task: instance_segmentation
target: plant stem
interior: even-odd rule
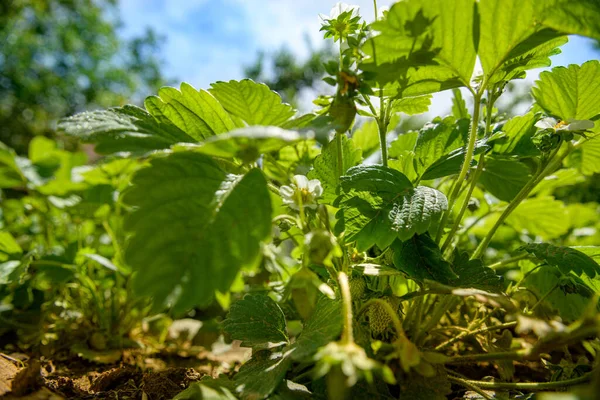
[[[452,375],[448,375],[448,380],[449,380],[467,388],[477,393],[482,397],[487,400],[493,400],[494,398],[486,393],[480,388],[474,384],[471,381],[464,379]]]
[[[561,156],[555,157],[558,151],[554,152],[548,160],[545,167],[540,169],[542,170],[532,177],[529,181],[518,193],[505,209],[489,232],[479,244],[471,258],[472,259],[479,258],[485,251],[498,228],[503,224],[506,219],[517,207],[524,200],[525,200],[538,183],[542,180],[551,172],[562,163],[562,160],[571,152],[570,150],[574,147],[570,146]]]
[[[342,296],[344,315],[344,324],[341,341],[344,344],[350,344],[354,342],[353,333],[353,323],[352,302],[348,279],[347,275],[343,272],[338,272],[338,280]]]
[[[532,312],[545,300],[559,287],[559,283],[556,283],[548,292],[539,299],[529,311]]]
[[[504,324],[496,325],[478,329],[471,331],[467,331],[459,333],[458,335],[439,345],[434,350],[438,351],[455,343],[468,336],[471,336],[486,332],[495,330],[499,330],[513,327],[517,325],[516,321],[505,323]]]
[[[439,243],[443,234],[444,228],[451,214],[452,210],[460,192],[461,187],[470,167],[473,156],[476,141],[478,132],[478,127],[480,110],[482,93],[477,91],[474,96],[474,105],[472,125],[469,136],[469,141],[467,145],[465,157],[464,161],[458,176],[454,183],[453,187],[451,191],[448,203],[448,208],[443,216],[438,229],[436,237],[436,242]]]
[[[414,338],[414,342],[420,345],[424,343],[421,342],[424,341],[426,337],[428,332],[435,327],[445,314],[449,310],[456,306],[458,299],[450,295],[446,295],[441,300],[435,307],[431,313],[431,317],[419,331],[418,335]]]
[[[479,158],[478,166],[472,178],[472,181],[468,191],[454,223],[448,235],[441,248],[442,254],[451,244],[453,238],[459,227],[465,212],[468,206],[469,201],[476,186],[478,180],[483,170],[485,162],[484,158],[484,154],[481,154]]]
[[[499,261],[495,263],[489,265],[487,268],[494,269],[498,269],[503,266],[514,263],[529,257],[530,255],[527,253],[521,255],[512,257],[504,260]]]
[[[472,180],[469,188],[454,224],[441,249],[443,253],[452,243],[452,239],[458,229],[468,206],[470,199],[485,165],[485,152],[479,156],[478,166]],[[496,97],[488,90],[486,109],[485,130],[485,137],[489,136],[491,128],[491,124],[493,107]],[[474,125],[475,129],[476,125]]]
[[[384,99],[384,92],[382,86],[379,90],[379,96],[380,104],[379,117],[376,117],[379,133],[380,146],[381,148],[382,165],[386,167],[388,166],[387,141],[387,130],[386,113],[386,109]],[[374,18],[376,22],[378,19],[378,10],[377,1],[373,0],[374,14]],[[375,45],[373,43],[373,61],[377,66],[377,58]],[[373,108],[371,111],[376,115]]]
[[[558,389],[581,384],[588,382],[592,378],[592,373],[590,372],[579,377],[560,381],[548,382],[524,382],[520,383],[504,382],[494,382],[470,380],[463,380],[460,378],[454,377],[450,380],[460,380],[467,384],[475,385],[480,388],[494,390],[508,390],[531,391],[541,391]]]
[[[343,148],[342,137],[343,133],[336,132],[335,136],[337,152],[337,170],[338,180],[339,182],[339,177],[343,176],[345,171],[344,172],[343,155]]]

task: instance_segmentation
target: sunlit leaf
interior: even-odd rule
[[[288,104],[283,103],[280,96],[276,93],[272,91],[265,85],[248,79],[239,81],[219,82],[211,84],[210,92],[221,104],[228,112],[244,121],[249,125],[265,125],[280,126],[284,124],[294,116],[295,110]]]
[[[211,94],[204,90],[197,90],[187,83],[181,83],[180,90],[170,87],[165,87],[160,89],[157,96],[149,96],[144,103],[145,107],[159,122],[170,123],[196,140],[200,141],[212,136],[229,131],[235,128],[235,124],[223,107]]]
[[[308,174],[308,179],[319,179],[323,187],[322,203],[331,203],[338,196],[337,188],[339,184],[338,171],[338,156],[336,138],[322,148],[321,154],[314,159],[314,168]],[[349,169],[359,164],[362,159],[362,152],[360,148],[356,148],[353,141],[348,139],[345,135],[342,135],[343,168],[342,169],[344,173]]]
[[[540,79],[536,82],[536,86],[532,89],[532,93],[538,105],[549,114],[565,121],[570,119],[583,120],[589,120],[600,114],[600,61],[593,60],[585,63],[580,66],[573,64],[566,67],[556,67],[549,71],[545,71],[540,74]]]
[[[490,157],[486,159],[484,168],[479,181],[485,188],[490,193],[499,199],[508,202],[512,200],[527,183],[531,176],[529,167],[519,161],[508,159],[502,159]]]
[[[158,304],[167,301],[176,305],[176,310],[184,310],[195,305],[206,305],[212,300],[214,290],[227,291],[241,267],[252,267],[259,261],[260,242],[270,234],[271,222],[271,202],[265,179],[260,170],[254,169],[243,176],[226,174],[207,156],[191,152],[183,152],[152,160],[150,167],[142,169],[134,175],[131,186],[124,195],[123,201],[135,209],[126,219],[125,228],[132,236],[126,249],[125,258],[136,273],[134,287],[139,294],[153,297]]]
[[[507,219],[506,222],[519,232],[525,231],[531,234],[540,236],[545,239],[549,239],[556,238],[566,233],[569,229],[569,223],[563,203],[549,196],[543,197],[531,198],[523,201],[510,215]]]

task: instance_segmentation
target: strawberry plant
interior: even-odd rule
[[[35,265],[64,267],[91,286],[101,283],[106,274],[89,277],[89,262],[114,270],[113,284],[122,305],[137,302],[137,316],[167,310],[175,316],[218,303],[229,311],[221,326],[227,337],[252,350],[252,357],[233,374],[194,383],[177,399],[348,398],[530,398],[530,392],[552,392],[582,385],[572,398],[593,399],[600,390],[598,297],[600,293],[600,223],[598,202],[569,202],[566,193],[600,172],[600,61],[542,71],[531,92],[535,104],[523,115],[504,115],[495,106],[509,83],[524,78],[530,69],[549,66],[571,34],[600,39],[600,6],[596,0],[454,0],[405,0],[380,13],[374,1],[376,20],[368,23],[361,18],[358,8],[338,3],[329,16],[322,16],[322,32],[339,46],[339,60],[324,65],[335,94],[316,98],[317,111],[301,115],[265,85],[249,80],[217,82],[205,91],[184,83],[178,88],[162,88],[140,108],[131,105],[75,115],[59,122],[59,131],[93,145],[106,158],[76,175],[77,154],[54,150],[50,159],[33,145],[27,160],[2,147],[2,187],[29,192],[3,211],[6,230],[0,237],[0,288],[15,319],[21,311],[19,290],[41,273]],[[454,90],[452,113],[406,133],[397,129],[399,117],[426,113],[433,93]],[[75,244],[73,257],[54,260],[51,251],[56,240]],[[71,219],[85,213],[65,229],[56,219]],[[26,222],[32,207],[40,210],[35,222]],[[108,333],[114,326],[106,322],[95,328]],[[92,320],[100,324],[106,313],[100,310]],[[109,299],[93,299],[100,309]],[[111,195],[99,198],[102,187]]]

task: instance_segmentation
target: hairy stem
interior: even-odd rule
[[[506,265],[508,265],[519,261],[527,258],[530,256],[527,252],[523,254],[518,256],[516,256],[503,260],[497,262],[489,265],[488,268],[493,269],[498,269]]]
[[[336,133],[335,135],[337,154],[337,170],[338,180],[339,182],[339,177],[340,177],[344,174],[343,155],[343,148],[342,137],[343,133]]]
[[[487,381],[465,380],[453,376],[451,380],[460,379],[463,383],[474,385],[482,389],[499,390],[539,391],[552,390],[564,388],[585,383],[591,379],[593,373],[589,372],[579,377],[560,381],[546,382],[521,382],[517,383],[509,382],[493,382]]]
[[[384,93],[383,88],[379,88],[379,94],[380,108],[378,117],[376,117],[379,132],[379,136],[381,151],[382,165],[388,167],[387,140],[387,128],[385,104],[384,99]],[[378,10],[377,1],[373,0],[374,14],[375,22],[378,18]],[[375,46],[373,43],[373,60],[376,65],[377,63],[377,58]]]
[[[338,272],[338,280],[342,296],[344,315],[344,325],[343,329],[341,342],[344,344],[350,344],[354,342],[353,331],[353,323],[352,302],[348,279],[347,275],[343,272]]]
[[[441,249],[443,253],[449,246],[451,247],[453,237],[458,229],[468,206],[470,199],[485,165],[485,153],[480,155],[478,162],[478,166],[472,180],[468,191],[454,223]],[[491,129],[491,124],[493,107],[496,97],[488,90],[486,109],[485,128],[485,137],[489,136]],[[474,125],[475,131],[476,129],[476,125]]]
[[[449,381],[456,383],[469,389],[477,393],[482,397],[487,400],[493,400],[494,398],[483,391],[480,387],[476,386],[473,382],[462,378],[456,377],[458,376],[449,375],[448,378]]]

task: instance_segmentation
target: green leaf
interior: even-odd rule
[[[10,233],[5,231],[0,231],[0,261],[5,261],[16,256],[20,257],[22,253],[22,249]]]
[[[426,169],[421,178],[423,180],[427,180],[439,178],[455,174],[458,174],[464,161],[466,151],[465,147],[460,147],[443,156],[438,159]],[[473,154],[478,155],[490,149],[487,143],[487,139],[483,139],[476,141]],[[471,162],[471,166],[477,165],[474,159]]]
[[[341,177],[342,188],[347,192],[352,189],[356,191],[366,191],[383,194],[387,193],[395,195],[412,188],[411,182],[402,174],[392,169],[377,165],[362,165],[351,168],[347,171],[347,175]]]
[[[291,355],[293,359],[301,361],[305,360],[317,351],[321,347],[338,338],[341,333],[343,326],[343,312],[340,300],[332,300],[324,296],[320,296],[315,306],[314,312],[306,323],[301,333],[293,347],[294,351]]]
[[[433,123],[425,125],[420,131],[414,148],[416,171],[420,175],[443,156],[463,146],[466,142],[466,138],[469,129],[470,121],[466,119],[457,121],[452,117],[448,117],[443,120]]]
[[[352,133],[352,141],[355,147],[362,150],[362,155],[366,157],[374,152],[379,149],[379,134],[377,122],[373,119],[369,119],[371,120],[366,121],[357,129]]]
[[[544,4],[545,9],[541,14],[541,18],[543,25],[565,33],[581,35],[593,38],[600,40],[600,4],[595,0],[579,0],[575,1],[565,0],[543,0],[539,2]]]
[[[529,275],[527,279],[523,281],[523,287],[535,294],[537,299],[539,299],[551,292],[544,301],[544,305],[549,307],[557,312],[564,322],[571,322],[581,318],[585,311],[590,305],[590,298],[588,297],[591,291],[599,292],[594,285],[597,279],[586,282],[582,279],[578,278],[575,274],[569,274],[569,278],[576,282],[575,292],[566,293],[555,285],[562,283],[559,271],[554,267],[545,265],[539,268]],[[531,306],[538,300],[532,300]],[[581,277],[587,279],[587,275]]]
[[[552,197],[546,196],[526,199],[516,208],[506,220],[506,222],[519,232],[526,231],[533,235],[537,235],[545,239],[551,239],[559,237],[567,232],[570,226],[564,205],[561,201],[556,200]]]
[[[257,160],[260,155],[279,150],[284,147],[306,138],[298,132],[292,131],[270,126],[253,126],[235,130],[224,134],[212,137],[205,141],[199,144],[174,145],[173,150],[191,150],[212,156],[226,158],[238,158],[245,162],[249,163]]]
[[[338,230],[344,230],[348,242],[356,241],[358,251],[363,251],[376,244],[380,249],[384,249],[392,243],[395,239],[406,240],[410,238],[416,233],[421,234],[427,232],[432,223],[436,221],[447,208],[447,199],[442,193],[434,189],[423,186],[413,188],[409,180],[401,173],[391,168],[380,166],[359,166],[349,170],[347,175],[342,178],[341,184],[344,192],[340,200],[340,205]]]
[[[288,343],[289,339],[286,332],[286,324],[285,317],[281,309],[277,303],[265,294],[246,294],[244,298],[234,303],[231,307],[226,319],[222,325],[223,330],[229,334],[232,339],[242,341],[241,345],[245,347],[259,348],[267,348],[277,346]]]
[[[559,39],[562,34],[549,29],[545,29],[539,22],[540,3],[530,0],[525,1],[517,0],[481,0],[478,4],[480,19],[479,29],[480,33],[478,53],[485,74],[494,82],[511,79],[519,76],[522,71],[540,66],[548,62],[543,60],[554,53],[552,49],[560,44],[564,44],[565,39]],[[550,50],[544,46],[549,40],[553,42]],[[502,71],[503,66],[506,70]]]
[[[572,64],[567,67],[556,67],[549,71],[545,71],[540,74],[540,78],[532,90],[532,94],[539,106],[549,114],[563,120],[575,119],[580,120],[589,120],[600,114],[600,62],[596,60],[591,60],[579,66]]]
[[[209,377],[205,376],[198,382],[191,383],[187,389],[181,392],[174,397],[173,400],[236,400],[237,398],[231,393],[236,391],[232,382],[226,378],[213,379]]]
[[[337,166],[338,164],[336,139],[334,139],[323,147],[321,153],[314,161],[314,167],[307,175],[309,179],[319,179],[323,187],[322,203],[328,204],[333,202],[337,196],[337,189],[339,182]],[[362,151],[354,145],[353,141],[348,139],[346,135],[342,135],[343,163],[343,170],[345,173],[349,169],[359,164],[362,160]]]
[[[557,188],[574,185],[585,181],[585,177],[577,170],[573,168],[567,169],[560,169],[547,176],[532,190],[531,195],[533,196],[538,194],[544,196],[552,195]]]
[[[462,92],[458,89],[453,89],[452,108],[452,114],[456,120],[465,119],[470,119],[470,115],[465,102],[462,96]]]
[[[544,261],[550,265],[558,268],[562,273],[566,275],[573,271],[580,277],[584,272],[588,277],[593,278],[597,276],[600,272],[600,265],[589,256],[578,250],[568,247],[554,245],[546,243],[532,243],[521,247],[520,249],[534,255],[539,259]]]
[[[571,246],[571,248],[580,252],[588,256],[594,260],[600,260],[600,246]]]
[[[362,69],[375,72],[377,81],[382,84],[396,81],[396,90],[399,98],[435,92],[456,87],[469,85],[476,59],[476,42],[474,36],[474,14],[475,6],[472,0],[447,1],[439,0],[429,0],[425,1],[414,0],[395,3],[387,14],[386,19],[373,24],[373,28],[381,33],[366,42],[362,50],[374,58],[361,65]],[[374,63],[376,57],[377,67]]]
[[[15,275],[19,276],[19,269],[22,265],[20,261],[14,260],[10,260],[12,261],[0,262],[0,285],[5,285],[10,283],[15,280]],[[0,254],[0,259],[2,258],[2,254]]]
[[[280,126],[284,124],[294,116],[295,110],[288,104],[282,103],[281,97],[276,93],[270,90],[265,84],[257,83],[249,79],[239,81],[219,82],[211,84],[210,92],[222,105],[231,114],[241,119],[249,125],[265,125]]]
[[[419,136],[419,132],[413,131],[400,134],[391,144],[388,153],[389,157],[396,158],[405,151],[413,151]]]
[[[540,155],[540,153],[531,140],[537,129],[535,126],[538,118],[532,111],[522,116],[515,117],[507,121],[501,129],[505,136],[493,142],[494,146],[492,151],[496,154],[507,155],[515,155],[524,157]]]
[[[510,202],[528,182],[531,176],[529,167],[519,161],[510,159],[503,159],[488,157],[485,162],[485,165],[479,181],[484,186],[487,191],[500,200]]]
[[[451,264],[445,260],[438,246],[428,234],[416,235],[404,242],[397,240],[392,244],[394,266],[403,272],[410,278],[420,282],[427,280],[431,280],[439,282],[443,284],[448,284],[458,278],[452,269]]]
[[[261,240],[268,238],[271,228],[271,203],[266,181],[260,170],[254,169],[243,176],[226,174],[207,156],[191,152],[171,154],[167,157],[151,160],[150,167],[137,171],[132,180],[132,185],[124,194],[123,201],[136,209],[125,219],[125,229],[132,235],[125,252],[125,259],[137,273],[133,286],[139,294],[153,297],[160,306],[166,299],[175,304],[177,310],[181,311],[193,306],[205,306],[212,300],[215,289],[224,292],[228,290],[240,268],[252,267],[259,261]]]
[[[240,368],[239,372],[235,375],[234,379],[236,386],[236,392],[241,393],[241,400],[248,400],[261,399],[265,398],[272,393],[283,380],[287,372],[291,365],[290,350],[284,353],[272,353],[268,351],[262,351],[255,353],[251,359]]]
[[[84,142],[96,144],[95,151],[102,154],[108,154],[118,152],[148,152],[153,150],[166,149],[175,143],[186,142],[192,143],[197,142],[194,138],[170,123],[164,123],[157,120],[144,110],[134,106],[129,105],[119,108],[113,108],[103,111],[85,112],[60,120],[58,126],[58,130],[68,135],[79,137]]]
[[[0,189],[18,187],[16,186],[24,185],[26,180],[22,173],[17,161],[18,159],[13,149],[9,148],[0,141]]]
[[[411,182],[416,180],[418,176],[415,170],[415,161],[414,163],[415,154],[413,150],[419,134],[420,133],[414,131],[401,134],[392,142],[388,151],[388,156],[389,158],[388,163],[389,167],[399,171],[407,177]]]
[[[496,274],[491,268],[485,267],[480,259],[470,260],[468,253],[464,252],[455,251],[453,262],[452,261],[453,270],[459,277],[451,281],[450,284],[452,286],[466,288],[475,288],[483,290],[497,292],[502,290],[504,286],[503,281],[503,277]]]
[[[429,108],[431,104],[431,95],[423,95],[425,96],[411,97],[407,97],[395,100],[392,104],[392,112],[401,112],[406,114],[411,115],[419,114],[428,112]]]
[[[600,135],[597,136],[587,141],[581,146],[582,156],[581,164],[580,169],[583,174],[589,176],[593,175],[595,173],[600,173]]]
[[[172,124],[196,140],[200,141],[212,136],[229,131],[235,128],[235,124],[230,116],[213,96],[205,90],[197,90],[187,83],[181,83],[180,90],[170,87],[165,87],[160,89],[157,96],[147,97],[144,103],[145,108],[159,121],[168,124]]]

